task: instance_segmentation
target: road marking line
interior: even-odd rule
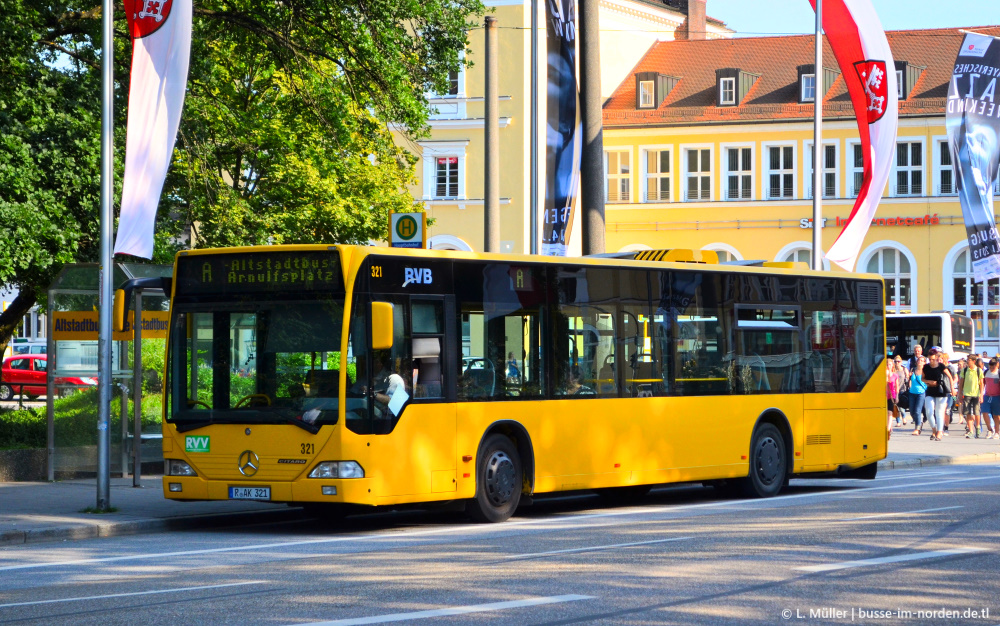
[[[886,517],[890,517],[922,513],[941,511],[947,510],[964,508],[964,506],[950,506],[948,507],[944,507],[920,510],[913,511],[889,513],[879,514],[835,520],[841,522],[854,521],[879,518]]]
[[[311,623],[304,626],[350,626],[370,624],[375,624],[460,615],[474,613],[497,611],[506,609],[536,606],[594,599],[596,597],[572,594],[557,596],[532,598],[521,600],[472,605],[432,610],[339,620]]]
[[[246,582],[168,589],[144,591],[94,596],[69,598],[4,604],[0,604],[0,608],[49,604],[82,601],[107,599],[182,592],[226,588],[239,586],[263,584],[266,581],[252,581]]]
[[[510,559],[523,559],[561,554],[595,551],[617,548],[638,546],[679,541],[693,539],[693,537],[683,537],[636,542],[589,547],[559,550],[544,552],[513,555],[509,555],[503,558]]]
[[[470,524],[407,532],[390,532],[371,535],[357,535],[283,542],[182,551],[90,558],[64,561],[32,563],[0,567],[0,572],[42,568],[84,565],[212,554],[231,553],[247,553],[269,549],[285,549],[295,547],[353,542],[387,540],[400,540],[444,534],[459,535],[464,532],[479,534],[488,533],[498,533],[548,525],[561,528],[575,522],[608,518],[619,518],[641,514],[653,516],[666,513],[676,513],[699,509],[732,507],[737,504],[744,509],[763,507],[791,500],[826,497],[832,498],[853,496],[866,492],[893,489],[911,489],[915,490],[942,485],[952,486],[958,483],[990,480],[995,481],[996,475],[954,479],[906,485],[891,485],[859,488],[841,491],[820,491],[801,494],[780,495],[775,497],[738,503],[728,500],[689,505],[670,505],[655,507],[640,507],[600,513],[589,513],[550,518],[511,521],[493,525]],[[302,556],[320,556],[314,554]]]
[[[984,548],[957,548],[953,549],[933,551],[859,560],[828,564],[794,568],[799,571],[816,572],[825,572],[867,566],[935,558],[986,551]]]

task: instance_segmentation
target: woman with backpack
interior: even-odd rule
[[[923,379],[927,386],[926,403],[930,405],[930,417],[932,433],[929,439],[941,442],[943,434],[945,415],[952,393],[953,383],[947,366],[940,362],[940,352],[935,348],[931,348],[928,352],[929,363],[923,368]]]
[[[979,430],[981,415],[981,403],[983,391],[983,374],[978,355],[973,354],[968,357],[967,366],[960,373],[959,398],[962,414],[965,418],[967,427],[966,438],[979,438]]]
[[[914,424],[914,431],[910,434],[918,437],[921,433],[921,427],[924,420],[924,413],[927,387],[923,380],[923,371],[926,359],[921,356],[916,358],[916,363],[910,375],[909,398],[909,407]]]

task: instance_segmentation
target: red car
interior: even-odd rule
[[[3,359],[2,370],[0,370],[0,401],[9,401],[17,394],[29,398],[46,395],[47,375],[47,356],[43,354],[26,354],[10,356]],[[71,385],[88,386],[97,384],[96,378],[88,377],[59,377],[55,382],[60,385]]]

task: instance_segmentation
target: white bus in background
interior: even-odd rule
[[[975,351],[973,322],[970,317],[946,312],[936,312],[923,314],[886,314],[886,340],[887,352],[890,358],[899,355],[906,361],[912,356],[914,345],[921,345],[925,354],[930,347],[939,346],[949,355],[949,360],[954,361],[964,358]]]

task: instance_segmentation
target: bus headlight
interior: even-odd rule
[[[356,461],[342,461],[340,462],[323,462],[317,465],[309,474],[309,478],[333,479],[364,478],[364,470]]]
[[[180,460],[164,459],[166,476],[197,476],[197,474],[189,464]]]

